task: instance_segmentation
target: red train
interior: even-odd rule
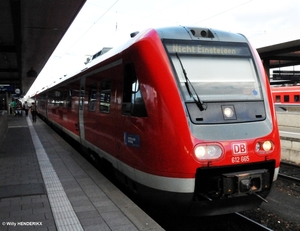
[[[299,106],[300,104],[300,86],[298,85],[294,86],[288,86],[272,87],[271,89],[273,98],[275,105],[295,106]]]
[[[91,61],[84,70],[63,82],[38,94],[36,99],[40,114],[50,122],[64,131],[87,148],[98,158],[104,159],[112,164],[119,179],[141,197],[161,203],[169,203],[180,208],[185,208],[193,214],[212,215],[235,212],[252,208],[259,205],[269,192],[273,181],[277,178],[280,162],[280,141],[270,87],[256,50],[251,47],[244,36],[205,28],[174,27],[170,28],[149,29],[136,35],[124,45],[113,49]]]

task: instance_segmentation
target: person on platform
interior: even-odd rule
[[[36,122],[36,117],[38,110],[37,112],[37,108],[35,104],[36,103],[32,103],[31,108],[30,106],[30,110],[32,117],[32,121],[35,122]]]
[[[12,113],[15,117],[16,113],[16,107],[17,105],[15,101],[16,100],[12,100],[11,104],[10,104],[12,111]]]
[[[22,105],[20,101],[17,102],[16,115],[18,116],[22,116]]]
[[[25,110],[25,115],[28,116],[28,112],[29,108],[27,101],[25,101],[23,106],[24,112]]]

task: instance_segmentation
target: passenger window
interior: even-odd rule
[[[136,75],[134,65],[129,62],[125,64],[124,77],[123,101],[122,108],[122,113],[126,115],[128,115],[140,117],[147,117],[147,113],[145,105],[140,89],[140,85]]]
[[[294,95],[294,102],[299,102],[300,100],[300,96],[298,95]]]
[[[66,107],[68,108],[72,108],[72,89],[69,89],[68,92],[66,99]]]
[[[63,104],[65,108],[71,108],[72,106],[72,90],[70,89],[66,89],[68,90],[64,90],[63,93],[63,100],[64,98]]]
[[[110,112],[110,108],[111,90],[111,80],[103,80],[100,85],[100,112],[108,113]]]
[[[96,102],[97,92],[96,87],[91,87],[89,94],[89,102],[88,107],[89,111],[95,111],[96,109]]]
[[[276,95],[276,102],[280,102],[279,103],[281,102],[281,98],[280,95]]]
[[[83,110],[84,103],[85,93],[84,87],[81,87],[79,94],[79,98],[80,96],[79,101],[79,109],[82,110]]]
[[[63,106],[63,95],[60,90],[57,90],[53,92],[52,102],[51,100],[51,102],[53,106],[57,106],[58,107]]]
[[[284,102],[289,102],[289,95],[284,95]]]

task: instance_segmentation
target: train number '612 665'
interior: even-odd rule
[[[247,155],[245,156],[236,156],[232,157],[231,161],[233,162],[231,163],[240,163],[249,162],[250,161],[250,157]]]

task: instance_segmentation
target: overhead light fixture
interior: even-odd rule
[[[37,77],[37,73],[35,70],[34,71],[32,67],[27,73],[27,77]]]

